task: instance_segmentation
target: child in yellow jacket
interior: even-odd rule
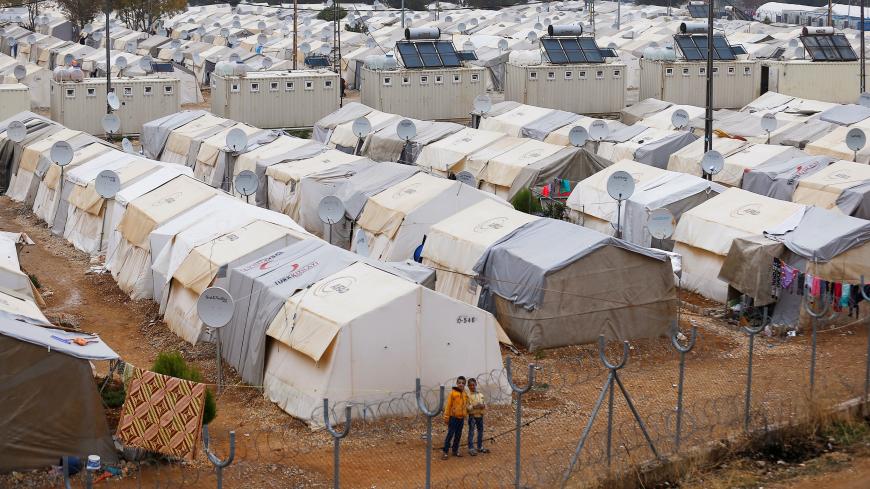
[[[452,444],[452,451],[454,456],[459,457],[463,456],[459,452],[459,447],[467,411],[468,398],[465,389],[466,380],[464,376],[459,376],[447,399],[444,410],[444,418],[448,428],[447,434],[444,442],[442,459],[447,460]]]

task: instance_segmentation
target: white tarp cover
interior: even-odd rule
[[[505,137],[503,133],[470,128],[465,128],[460,131],[427,145],[423,148],[415,162],[416,166],[431,169],[445,175],[449,172],[457,173],[463,169],[465,162],[469,155],[486,147]]]
[[[794,193],[792,200],[799,203],[837,211],[849,215],[865,219],[870,219],[870,166],[849,161],[837,161],[816,173],[800,180]]]

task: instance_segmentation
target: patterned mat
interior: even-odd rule
[[[136,368],[130,381],[117,432],[117,436],[129,446],[137,447],[167,455],[190,459],[195,457],[201,431],[201,425],[205,403],[206,385],[146,371]]]

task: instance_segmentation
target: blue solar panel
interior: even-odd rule
[[[312,55],[305,58],[305,64],[310,67],[327,67],[331,66],[329,58],[325,55]]]
[[[603,50],[599,48],[594,38],[588,37],[568,37],[562,38],[546,37],[541,39],[542,45],[551,64],[603,63],[606,52],[611,50]]]
[[[707,59],[708,48],[707,35],[678,35],[674,37],[676,43],[686,60],[694,61]],[[722,35],[713,35],[713,50],[712,52],[714,60],[735,60],[737,54],[733,48]]]
[[[419,68],[423,67],[427,68],[458,67],[462,66],[462,59],[450,41],[425,41],[411,42],[403,41],[396,43],[397,49],[402,58],[403,64],[406,68]],[[477,59],[476,56],[471,59]]]

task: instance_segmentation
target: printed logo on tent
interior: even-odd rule
[[[397,191],[393,194],[393,199],[399,199],[405,196],[414,194],[419,190],[417,190],[421,183],[414,183],[401,189]]]
[[[540,158],[541,154],[539,150],[535,149],[528,152],[523,155],[521,159],[527,160],[530,159],[535,159]]]
[[[220,241],[228,241],[232,242],[238,240],[239,236],[235,234],[228,234],[217,239]]]
[[[335,294],[343,294],[350,291],[352,285],[356,282],[356,278],[348,276],[338,277],[322,284],[316,288],[314,294],[320,297],[326,297]]]
[[[753,203],[751,204],[746,204],[737,208],[731,212],[731,217],[757,216],[761,214],[761,210],[760,209],[762,204],[758,203]]]
[[[465,136],[467,137],[460,138],[462,139],[460,141],[467,143],[471,142],[473,138]]]
[[[829,180],[835,181],[840,180],[849,180],[853,177],[849,174],[841,171],[839,172],[833,173],[827,176],[826,179]]]
[[[296,278],[301,276],[311,270],[319,266],[319,261],[314,261],[303,265],[296,263],[290,264],[291,268],[289,273],[278,279],[274,280],[274,285],[279,285],[288,281]]]
[[[151,207],[158,207],[163,205],[172,204],[182,196],[182,192],[178,191],[160,200],[153,203]]]
[[[793,176],[787,180],[787,184],[791,186],[795,184],[798,179],[804,176],[811,170],[817,167],[819,164],[818,162],[814,162],[805,166],[801,165],[797,166]]]
[[[256,261],[250,265],[247,266],[240,269],[240,271],[245,272],[258,268],[261,270],[268,270],[275,258],[277,258],[285,253],[282,251],[278,251],[268,256]]]
[[[497,217],[488,219],[480,223],[474,227],[474,232],[479,233],[502,229],[505,225],[507,218],[505,217]]]

